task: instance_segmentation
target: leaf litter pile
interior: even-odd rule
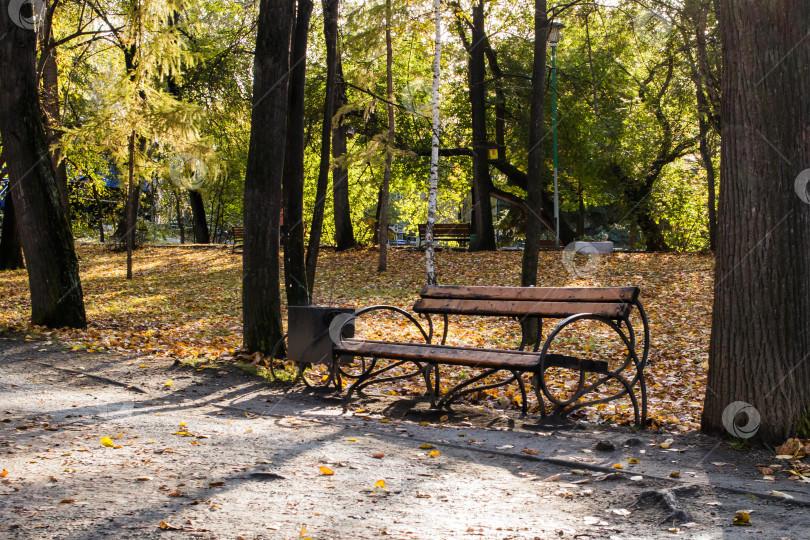
[[[29,296],[26,271],[5,272],[0,300],[0,327],[53,341],[75,350],[142,355],[132,369],[149,369],[150,357],[172,358],[203,368],[241,359],[241,256],[224,249],[144,248],[134,253],[134,280],[125,280],[125,257],[95,245],[79,245],[78,249],[88,328],[52,330],[31,325]],[[560,251],[541,253],[538,286],[639,286],[650,324],[651,344],[647,374],[650,416],[655,427],[675,432],[698,429],[706,381],[714,258],[696,254],[657,254],[619,253],[587,260],[585,278],[566,270]],[[321,255],[314,297],[314,305],[362,307],[387,303],[410,311],[424,283],[424,256],[419,251],[389,250],[389,271],[377,274],[377,250],[364,249],[338,253],[326,251]],[[436,253],[437,279],[442,285],[519,286],[521,252],[472,253],[442,250]],[[494,317],[450,317],[448,345],[515,349],[520,341],[520,326],[514,319]],[[604,326],[583,323],[568,328],[554,340],[553,351],[609,361],[612,369],[625,357],[619,339]],[[416,327],[394,314],[375,314],[357,322],[357,336],[373,339],[422,341]],[[633,408],[627,398],[583,408],[575,414],[584,421],[625,424],[633,421]],[[470,394],[470,405],[519,409],[521,397],[515,384]],[[370,391],[393,395],[422,395],[425,389],[420,377],[371,386]],[[561,369],[547,372],[546,384],[556,396],[565,397],[579,378],[576,372]],[[444,390],[474,375],[468,367],[442,367]],[[534,394],[529,392],[530,412],[540,409]],[[546,321],[542,330],[545,338],[557,321]],[[618,388],[603,384],[602,395],[614,394]],[[253,363],[267,365],[268,359],[252,358]],[[638,332],[642,326],[637,316],[633,321]],[[442,330],[440,319],[434,320],[437,332]]]

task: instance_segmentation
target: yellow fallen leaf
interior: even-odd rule
[[[356,438],[348,438],[347,441],[354,442],[358,441],[357,440]]]
[[[243,433],[247,434],[252,433],[253,430],[252,429],[248,429]]]
[[[187,425],[187,422],[180,422],[179,426],[180,425],[182,427]]]
[[[440,454],[441,453],[437,450],[432,450],[429,454],[430,457],[438,457]]]
[[[148,366],[145,364],[140,364],[139,368],[140,367],[141,368],[145,368]]]
[[[173,434],[181,436],[193,436],[193,434],[187,431],[177,431],[179,432],[174,432]]]
[[[379,419],[379,422],[384,423],[386,423],[390,421],[390,420],[386,418],[381,418],[383,419]]]
[[[422,421],[421,423],[420,421],[420,425],[425,426],[429,425],[430,423],[426,421]]]
[[[623,469],[623,466],[621,464],[617,463],[613,465],[613,468],[618,469]]]
[[[4,469],[0,473],[0,478],[6,477],[8,475],[8,471]]]
[[[420,449],[432,449],[436,447],[432,444],[426,443],[419,446]]]
[[[539,453],[539,451],[531,449],[524,449],[522,452],[529,455],[538,455]]]
[[[440,421],[443,422],[447,421],[449,418],[449,416],[447,415],[443,415],[440,417]]]
[[[75,503],[75,500],[73,499],[62,499],[60,502],[60,504],[64,504]]]
[[[672,471],[669,476],[673,478],[679,478],[680,476],[680,472],[678,471]]]
[[[324,475],[333,475],[334,473],[334,471],[329,468],[325,466],[320,466],[319,468],[320,472]]]
[[[101,438],[101,444],[106,447],[110,447],[113,448],[117,445],[113,442],[111,438],[105,436]]]
[[[307,529],[305,525],[302,525],[301,532],[300,530],[299,538],[303,538],[307,531]]]
[[[354,413],[359,413],[357,414],[368,412],[364,409],[358,409],[354,411],[356,412]]]
[[[750,516],[747,512],[743,511],[738,511],[733,521],[733,525],[746,526],[751,526],[750,520]]]
[[[173,385],[173,382],[172,381],[168,381],[164,383],[165,385],[165,386],[169,387]]]
[[[632,457],[628,460],[629,465],[630,464],[639,464],[640,462],[641,461],[636,458]]]
[[[377,488],[386,489],[385,482],[383,479],[379,479],[374,485],[374,488],[377,489]]]
[[[663,449],[668,449],[674,441],[673,439],[666,439],[665,441],[659,444],[659,447]]]

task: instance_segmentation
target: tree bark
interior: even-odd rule
[[[3,136],[4,154],[14,189],[14,204],[27,266],[31,296],[32,323],[51,327],[82,327],[86,325],[86,319],[77,259],[69,222],[62,205],[45,133],[41,122],[35,61],[36,55],[36,35],[34,31],[17,26],[7,14],[10,0],[0,0],[0,35],[6,36],[0,41],[0,64],[5,68],[0,83],[0,132]],[[30,16],[31,4],[26,3],[18,8],[29,11],[23,16]]]
[[[62,124],[60,108],[57,61],[57,48],[48,46],[53,39],[52,25],[48,24],[42,33],[40,38],[41,48],[45,56],[39,61],[43,63],[42,80],[41,104],[48,143],[51,150],[51,159],[56,175],[57,187],[59,191],[61,203],[70,220],[70,208],[66,164],[63,159],[63,152],[59,144],[62,138]],[[53,10],[56,6],[49,5],[47,10]]]
[[[129,138],[128,179],[125,217],[126,215],[126,229],[125,233],[127,260],[126,261],[126,278],[129,280],[133,279],[132,260],[132,253],[135,247],[135,237],[137,226],[137,216],[140,197],[140,183],[135,181],[135,143],[136,133],[133,129]]]
[[[469,94],[471,109],[473,156],[473,179],[472,200],[474,209],[472,230],[475,236],[470,243],[470,251],[496,250],[496,245],[492,217],[490,193],[491,181],[489,171],[489,147],[487,137],[486,114],[486,93],[485,42],[486,38],[483,1],[479,0],[478,4],[473,7],[473,18],[472,41],[469,50]]]
[[[288,97],[289,51],[290,36],[294,13],[294,0],[261,0],[254,63],[253,106],[251,116],[251,132],[245,180],[244,209],[243,292],[242,298],[244,347],[250,352],[259,351],[268,355],[282,336],[279,254],[279,222],[281,207],[281,191],[285,151]]]
[[[537,285],[537,280],[541,232],[544,220],[543,216],[544,210],[542,172],[543,166],[543,105],[545,85],[545,74],[548,25],[546,0],[535,0],[534,27],[535,33],[530,111],[527,188],[526,205],[527,205],[525,242],[521,270],[521,286],[527,287]],[[527,318],[521,322],[523,337],[526,343],[535,343],[540,339],[539,322],[538,318]]]
[[[724,413],[733,402],[747,402],[761,415],[756,437],[774,445],[791,436],[810,437],[810,294],[810,205],[805,203],[807,183],[796,182],[810,162],[810,148],[807,138],[810,109],[810,51],[805,42],[810,22],[810,4],[803,0],[715,0],[723,47],[721,123],[722,133],[721,176],[713,316],[707,391],[701,426],[704,431],[725,434]],[[749,427],[742,417],[730,429],[739,432]]]
[[[311,302],[313,297],[314,285],[318,255],[322,233],[324,207],[328,186],[328,180],[330,161],[331,137],[331,125],[334,112],[335,92],[335,83],[337,72],[337,28],[339,0],[323,0],[324,26],[324,34],[326,53],[327,74],[323,115],[319,172],[316,190],[316,197],[310,229],[309,242],[306,257],[307,286]]]
[[[23,252],[14,204],[12,184],[8,184],[4,204],[5,205],[3,223],[2,234],[0,237],[0,270],[14,270],[24,268]]]
[[[378,272],[387,271],[388,218],[389,214],[388,210],[392,160],[395,141],[395,119],[393,103],[394,98],[393,83],[393,54],[391,30],[392,9],[391,0],[386,0],[386,72],[388,127],[388,133],[385,150],[386,154],[384,173],[380,193],[378,209],[379,215],[377,228],[379,249]]]
[[[199,190],[193,190],[189,189],[188,192],[193,219],[193,226],[194,242],[197,244],[210,244],[210,234],[207,222],[205,208],[203,198]]]
[[[184,228],[182,212],[180,203],[181,199],[180,190],[174,190],[175,197],[176,211],[178,228],[179,228],[180,241],[181,245],[185,243],[185,228]]]
[[[349,197],[348,170],[342,165],[337,164],[333,169],[333,202],[336,251],[343,251],[357,245],[354,238]],[[347,138],[346,129],[341,118],[338,125],[333,128],[332,155],[336,160],[344,157],[347,151]],[[338,51],[337,58],[335,112],[347,103],[342,67]]]
[[[304,171],[304,159],[305,143],[304,139],[305,109],[306,63],[307,41],[313,4],[311,0],[299,0],[292,47],[287,132],[287,145],[285,153],[283,187],[284,220],[287,231],[285,239],[284,264],[285,286],[288,306],[304,306],[309,304],[305,258],[303,209],[305,176]]]
[[[526,239],[523,253],[521,275],[521,287],[536,286],[537,280],[540,236],[542,229],[543,199],[543,185],[542,180],[543,158],[542,146],[543,134],[543,100],[544,96],[547,37],[547,8],[545,0],[535,0],[534,28],[535,34],[530,115],[527,187],[526,203],[528,208],[527,216]]]
[[[427,219],[425,239],[426,245],[425,257],[426,261],[426,285],[434,285],[438,283],[435,267],[434,250],[434,242],[433,237],[437,204],[439,150],[440,142],[439,138],[440,126],[440,106],[439,97],[441,57],[441,33],[442,29],[441,18],[441,7],[440,0],[434,0],[433,4],[435,29],[432,83],[432,139],[429,184]]]

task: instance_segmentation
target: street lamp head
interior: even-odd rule
[[[565,25],[559,22],[556,21],[549,23],[548,28],[549,28],[547,41],[551,47],[555,47],[558,45],[560,34],[561,29],[565,27]]]

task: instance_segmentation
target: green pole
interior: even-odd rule
[[[556,247],[560,248],[559,223],[559,208],[558,185],[558,162],[557,139],[557,112],[556,89],[556,44],[552,44],[552,98],[553,120],[553,171],[554,193],[554,206],[555,228]]]

